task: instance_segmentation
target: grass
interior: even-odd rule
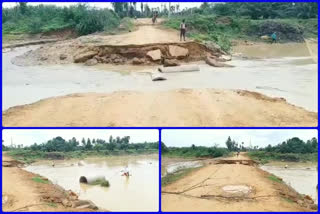
[[[105,179],[99,179],[90,184],[91,185],[99,185],[103,187],[109,187],[110,185],[109,181]]]
[[[30,164],[38,160],[59,159],[82,159],[88,157],[97,157],[114,156],[129,155],[152,154],[158,153],[158,149],[147,149],[135,150],[131,149],[125,150],[117,150],[109,151],[111,150],[89,151],[82,151],[80,150],[68,152],[48,152],[34,151],[22,149],[16,149],[14,150],[8,151],[8,155],[12,156],[13,158],[26,164]]]
[[[168,185],[175,182],[176,181],[188,175],[192,172],[202,167],[198,167],[196,168],[187,168],[181,169],[176,172],[172,173],[168,173],[166,176],[161,179],[161,185],[164,186]]]
[[[57,206],[57,204],[52,202],[46,204],[48,205],[48,206],[56,208]]]
[[[250,158],[263,164],[265,164],[272,161],[277,161],[296,162],[317,162],[318,160],[318,153],[298,154],[300,153],[279,153],[273,152],[259,151],[255,151],[253,152],[249,152],[247,153]]]
[[[289,203],[294,203],[294,201],[288,198],[282,197],[282,199]]]
[[[277,177],[273,175],[271,175],[267,177],[269,180],[279,183],[283,183],[283,181]]]
[[[47,180],[42,179],[44,178],[38,177],[34,177],[31,179],[35,182],[40,183],[47,184],[50,182]]]
[[[256,29],[261,25],[266,22],[271,21],[286,24],[284,25],[290,26],[294,29],[303,29],[303,38],[317,38],[318,34],[318,26],[317,19],[275,19],[253,20],[243,17],[224,16],[208,15],[202,15],[196,14],[191,16],[185,17],[173,17],[167,20],[164,24],[164,26],[178,30],[182,19],[186,19],[187,29],[187,36],[199,42],[206,41],[210,41],[214,42],[220,46],[224,51],[230,51],[232,46],[231,41],[234,40],[240,40],[261,41],[259,33]],[[224,19],[227,20],[226,22],[220,21]],[[284,41],[285,42],[291,42],[289,41]]]

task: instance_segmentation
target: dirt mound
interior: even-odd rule
[[[2,166],[5,167],[22,167],[24,164],[21,162],[20,161],[12,160],[7,161],[3,160],[2,162]]]
[[[272,21],[266,21],[260,24],[259,24],[252,28],[249,34],[258,36],[259,37],[266,35],[270,36],[275,31],[280,42],[282,41],[287,42],[287,41],[298,42],[302,42],[304,41],[303,36],[303,29],[296,26],[290,25],[292,24],[278,22]]]
[[[106,94],[91,93],[83,94],[75,94],[42,100],[33,104],[13,107],[3,112],[3,126],[10,126],[107,126],[219,126],[317,126],[317,113],[307,111],[302,108],[291,105],[281,100],[272,102],[264,99],[258,99],[245,93],[239,96],[239,91],[207,89],[178,89],[180,90],[148,92],[133,92],[123,91]]]
[[[223,160],[218,160],[214,163],[219,164],[240,164],[252,166],[256,166],[259,164],[256,161],[248,159],[243,160],[239,159],[240,160],[235,159],[231,160],[229,159],[221,159]]]
[[[22,55],[14,58],[12,62],[17,65],[24,66],[32,65],[53,64],[81,63],[85,63],[89,60],[94,59],[99,63],[110,64],[134,64],[132,65],[141,64],[161,64],[161,59],[174,59],[185,62],[204,60],[208,54],[217,57],[219,57],[225,53],[216,46],[208,44],[202,44],[194,42],[176,43],[159,43],[140,45],[85,45],[76,40],[76,41],[61,42],[51,45],[43,46],[33,51],[29,51]]]

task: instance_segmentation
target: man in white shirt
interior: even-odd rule
[[[181,24],[180,25],[180,42],[182,40],[182,36],[185,42],[186,41],[185,38],[186,28],[185,19],[183,19]]]

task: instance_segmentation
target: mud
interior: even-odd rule
[[[195,42],[173,43],[158,43],[139,45],[140,44],[122,45],[85,45],[74,42],[61,42],[54,45],[43,46],[38,49],[29,51],[22,55],[16,57],[11,61],[15,64],[21,66],[57,64],[80,63],[84,63],[91,59],[95,59],[97,63],[108,64],[137,64],[135,60],[140,60],[139,64],[150,65],[157,64],[161,64],[161,58],[170,59],[174,59],[183,62],[192,62],[206,59],[208,54],[216,57],[220,57],[225,53],[217,47],[207,44],[202,44]],[[169,51],[171,47],[178,47],[184,49],[188,53],[185,55],[177,55]],[[148,57],[148,53],[159,49],[160,53],[160,57],[156,58],[156,59]],[[65,46],[69,49],[67,51]]]

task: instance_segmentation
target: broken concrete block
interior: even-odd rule
[[[154,50],[147,52],[146,56],[147,54],[147,58],[148,57],[153,61],[157,61],[161,60],[161,53],[160,49],[156,49],[158,50]]]
[[[189,54],[189,53],[188,49],[173,45],[169,45],[169,54],[173,57],[175,57],[179,59],[182,59],[188,56]]]
[[[81,54],[77,54],[79,55],[74,56],[74,61],[75,63],[79,63],[87,61],[87,60],[92,58],[99,53],[95,51],[89,51]]]
[[[97,64],[98,63],[97,59],[93,58],[94,59],[90,59],[85,62],[85,65],[88,66],[92,66]]]

